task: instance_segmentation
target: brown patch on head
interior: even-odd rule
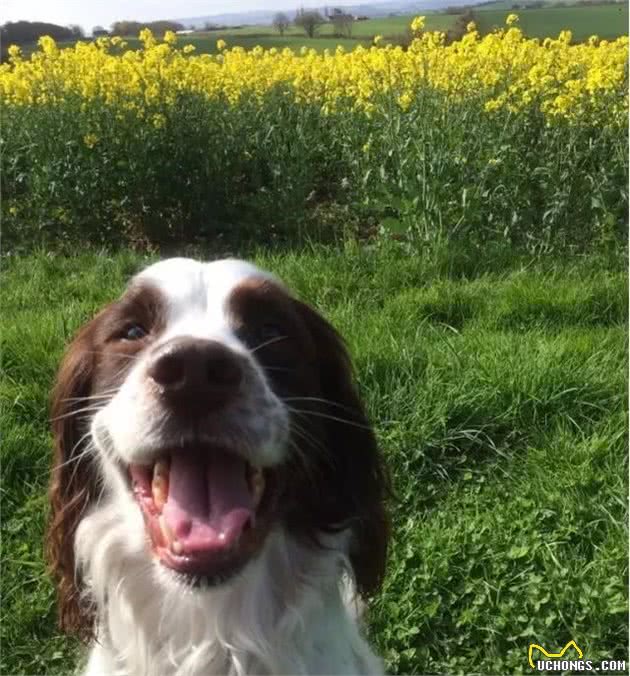
[[[384,575],[389,535],[389,524],[385,508],[385,500],[389,491],[389,483],[373,432],[354,384],[350,359],[341,337],[325,319],[309,306],[289,296],[286,291],[272,281],[253,278],[239,284],[228,300],[228,309],[234,330],[264,370],[270,387],[289,409],[291,422],[290,456],[285,466],[279,470],[285,480],[281,501],[286,525],[296,536],[316,543],[318,535],[350,528],[354,536],[350,556],[358,589],[361,594],[371,594],[379,588]]]
[[[93,629],[93,610],[80,602],[81,585],[80,572],[75,571],[74,538],[79,523],[86,510],[97,500],[100,489],[93,457],[86,450],[89,443],[89,424],[96,408],[104,405],[124,380],[139,352],[146,347],[164,327],[164,300],[156,288],[144,284],[131,287],[120,300],[108,306],[80,330],[67,350],[61,364],[52,396],[51,414],[54,443],[54,453],[49,492],[51,504],[51,514],[47,537],[47,554],[50,566],[57,582],[59,621],[64,630],[86,640],[92,637]],[[141,325],[148,333],[141,340],[126,340],[125,335],[131,325]]]
[[[258,362],[265,370],[273,389],[279,397],[295,395],[306,387],[310,390],[317,389],[316,348],[311,335],[291,296],[278,284],[268,279],[252,277],[240,283],[231,293],[226,304],[231,325],[239,339],[246,344]]]

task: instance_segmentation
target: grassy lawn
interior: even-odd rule
[[[303,297],[321,309],[345,335],[354,356],[359,382],[393,474],[397,499],[392,505],[395,532],[386,587],[372,605],[371,633],[394,673],[526,673],[528,643],[535,642],[555,651],[573,638],[588,658],[613,657],[627,660],[626,405],[627,281],[625,262],[590,259],[556,262],[481,260],[475,255],[409,255],[396,251],[317,248],[286,254],[253,253],[257,262],[277,272]],[[77,648],[56,633],[53,593],[42,562],[42,539],[47,507],[45,492],[50,454],[46,404],[62,348],[74,331],[104,303],[119,294],[128,276],[148,261],[135,253],[65,257],[46,254],[7,259],[4,264],[2,420],[3,600],[1,674],[69,674]]]
[[[225,40],[230,48],[238,46],[249,49],[259,46],[269,49],[274,47],[278,49],[289,48],[297,52],[304,45],[320,52],[326,49],[334,50],[339,44],[349,51],[359,45],[370,46],[375,35],[381,35],[392,40],[406,34],[413,16],[409,15],[365,20],[353,22],[352,37],[334,37],[332,24],[323,25],[316,36],[309,40],[302,31],[292,27],[281,36],[270,26],[258,25],[199,33],[188,36],[180,36],[178,42],[181,46],[191,44],[195,46],[197,54],[218,52],[216,44],[219,39]],[[520,17],[519,26],[528,37],[555,37],[563,30],[572,30],[574,42],[580,42],[595,34],[605,40],[628,34],[628,3],[618,3],[606,5],[571,7],[553,7],[541,9],[511,9],[512,3],[506,3],[505,9],[486,9],[482,7],[474,10],[478,29],[483,35],[498,27],[504,27],[506,15],[516,11]],[[425,31],[447,31],[453,27],[460,15],[431,12],[426,12]],[[125,38],[130,48],[136,49],[140,47],[140,41],[136,38]],[[23,45],[23,54],[28,55],[37,48],[35,44]],[[59,48],[74,47],[74,41],[59,42]]]
[[[519,17],[518,25],[528,37],[555,37],[563,30],[571,30],[575,42],[584,41],[594,34],[603,39],[614,39],[619,36],[628,34],[628,3],[618,3],[609,5],[570,7],[553,7],[541,9],[501,10],[483,10],[475,11],[476,24],[481,33],[490,32],[493,28],[505,26],[505,20],[508,14],[516,11]]]
[[[316,36],[311,39],[306,37],[303,31],[292,27],[281,36],[271,26],[251,26],[200,33],[190,36],[180,36],[177,43],[182,45],[191,44],[196,47],[196,53],[217,53],[216,43],[220,39],[225,41],[229,47],[239,46],[249,50],[257,46],[282,49],[287,47],[297,51],[304,46],[320,51],[326,49],[333,50],[339,45],[350,51],[359,45],[370,46],[374,36],[381,35],[392,39],[406,34],[413,16],[405,16],[354,22],[351,37],[340,38],[333,35],[333,25],[323,25]],[[458,15],[450,15],[433,13],[426,16],[426,29],[432,31],[446,31],[454,25]],[[136,48],[140,46],[139,40],[132,38],[125,38],[131,48]]]
[[[352,38],[338,38],[333,36],[333,25],[323,25],[314,39],[306,39],[303,32],[291,27],[282,37],[269,26],[250,26],[237,29],[227,29],[191,36],[181,36],[181,44],[195,44],[198,53],[216,53],[216,40],[224,39],[230,47],[239,46],[250,49],[256,46],[281,48],[288,47],[298,51],[304,45],[321,51],[341,45],[348,51],[360,44],[369,45],[376,34],[392,39],[405,34],[413,17],[409,15],[353,22]],[[520,20],[518,25],[528,37],[555,37],[563,30],[572,30],[574,42],[584,41],[594,34],[606,39],[611,39],[628,34],[628,4],[612,4],[587,7],[554,7],[542,9],[517,9]],[[496,27],[504,27],[506,16],[516,10],[481,9],[475,10],[475,20],[482,35],[490,32]],[[425,26],[426,31],[447,31],[453,27],[460,15],[427,12]],[[136,45],[139,41],[131,39],[128,44]]]

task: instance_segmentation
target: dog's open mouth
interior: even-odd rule
[[[130,470],[134,495],[142,510],[154,553],[162,564],[178,572],[206,579],[224,578],[237,571],[257,549],[268,528],[267,510],[263,509],[270,492],[268,473],[251,465],[236,453],[214,448],[182,449],[163,454],[152,467],[141,465],[131,465]]]

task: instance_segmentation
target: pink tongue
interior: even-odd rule
[[[247,523],[254,520],[254,507],[247,483],[245,461],[232,454],[213,451],[209,457],[185,453],[174,453],[171,458],[168,499],[163,510],[164,517],[172,532],[182,545],[185,553],[192,553],[227,549],[236,542]]]

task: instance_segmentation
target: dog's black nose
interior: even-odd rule
[[[229,348],[220,342],[189,337],[180,337],[172,340],[160,347],[148,369],[148,375],[160,388],[160,393],[174,405],[191,405],[197,408],[218,408],[229,402],[237,393],[243,377],[243,372],[240,357]]]

